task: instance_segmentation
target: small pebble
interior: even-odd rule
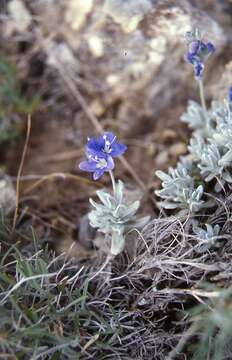
[[[169,157],[169,152],[168,150],[164,150],[160,152],[156,157],[156,165],[159,166],[166,164],[167,164]]]
[[[173,156],[177,157],[186,153],[187,151],[187,147],[185,143],[181,142],[174,144],[169,148],[169,152],[171,156]]]

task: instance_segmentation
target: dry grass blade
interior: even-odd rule
[[[40,178],[42,179],[40,179],[27,188],[24,192],[24,194],[28,194],[29,193],[44,182],[48,180],[53,180],[51,179],[57,178],[65,180],[68,179],[72,179],[76,181],[85,183],[89,185],[93,185],[96,187],[102,187],[102,185],[101,183],[97,183],[80,176],[71,174],[69,173],[53,173],[51,174],[45,175]]]
[[[20,192],[20,179],[22,174],[23,168],[24,163],[28,146],[31,129],[31,117],[32,116],[28,115],[27,124],[27,129],[26,138],[24,146],[21,160],[17,176],[16,187],[16,202],[14,215],[12,229],[11,234],[11,238],[13,238],[17,221],[19,204]]]

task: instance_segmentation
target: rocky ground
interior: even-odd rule
[[[205,76],[206,101],[210,102],[214,98],[223,99],[232,80],[232,26],[232,2],[228,0],[185,1],[155,0],[16,0],[6,1],[0,2],[0,34],[1,56],[15,66],[17,77],[17,84],[24,97],[40,96],[39,105],[32,114],[32,125],[20,188],[20,214],[17,227],[16,240],[20,239],[26,247],[30,246],[32,225],[42,244],[47,244],[59,254],[65,251],[79,264],[83,262],[89,264],[98,261],[99,250],[93,248],[90,238],[83,231],[84,216],[89,210],[88,196],[94,196],[95,191],[100,185],[109,186],[107,176],[99,183],[91,181],[89,176],[80,172],[76,165],[83,157],[83,149],[87,136],[95,135],[104,129],[108,129],[116,133],[128,147],[124,163],[117,162],[116,177],[121,178],[136,196],[142,197],[142,213],[151,215],[155,220],[160,216],[153,190],[161,185],[155,175],[155,171],[175,164],[179,156],[187,152],[188,131],[179,118],[185,108],[189,98],[198,100],[198,91],[191,67],[182,59],[185,52],[184,33],[194,27],[201,29],[205,38],[215,44],[216,52],[208,64]],[[127,278],[123,284],[131,292],[135,288],[126,305],[128,312],[137,309],[136,318],[144,308],[145,318],[141,327],[143,341],[148,335],[147,350],[130,350],[128,359],[164,359],[166,355],[178,341],[178,332],[187,326],[179,323],[175,306],[180,310],[183,304],[174,294],[158,294],[156,300],[152,300],[152,319],[162,334],[152,343],[153,330],[149,323],[149,303],[154,282],[161,283],[166,280],[160,277],[158,264],[149,267],[149,259],[144,260],[139,252],[135,262],[127,268]],[[15,182],[24,145],[28,111],[22,111],[8,102],[6,121],[16,123],[20,133],[19,139],[1,143],[1,165],[11,182]],[[134,274],[139,271],[146,274],[147,287],[143,288],[140,282],[140,276],[136,279]],[[115,275],[119,276],[126,263],[115,262]],[[171,231],[181,231],[178,224],[171,224]],[[160,231],[167,231],[168,224],[160,223]],[[14,205],[14,190],[12,189],[9,202]],[[170,320],[176,325],[166,332]],[[180,275],[172,263],[175,278]],[[163,245],[161,236],[160,241],[168,252],[169,244]],[[124,350],[119,358],[126,359]],[[116,360],[115,349],[110,354]],[[192,300],[187,299],[188,306],[192,304]],[[174,254],[176,262],[179,255]],[[111,291],[117,296],[115,288]]]

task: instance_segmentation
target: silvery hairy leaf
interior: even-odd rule
[[[196,236],[198,243],[195,248],[196,251],[200,253],[204,252],[209,249],[213,247],[217,247],[219,244],[218,239],[219,241],[219,237],[220,227],[218,224],[214,226],[213,226],[209,224],[205,224],[205,229],[202,228],[197,226],[193,227],[193,232]]]
[[[192,213],[197,212],[203,207],[204,201],[200,199],[203,197],[204,189],[202,185],[199,185],[194,191],[190,190],[185,191],[185,200],[186,202],[189,206],[189,208]]]
[[[223,155],[219,161],[219,165],[220,165],[224,167],[231,165],[232,161],[232,149],[230,150],[229,150],[224,154],[226,155]]]
[[[220,160],[222,159],[222,155],[219,147],[214,143],[210,144],[206,144],[202,150],[201,157],[200,157],[198,166],[200,169],[201,173],[205,180],[207,182],[211,181],[214,178],[223,174],[224,167],[220,164]]]
[[[222,190],[224,191],[226,183],[227,183],[231,184],[232,182],[232,177],[230,173],[226,170],[224,170],[220,179],[220,181],[217,177],[217,181],[218,180],[214,186],[214,189],[216,193],[218,193],[222,191]]]
[[[191,174],[192,168],[192,162],[187,159],[182,157],[176,168],[170,168],[168,174],[161,171],[157,171],[156,174],[162,181],[162,189],[155,191],[156,195],[157,195],[164,200],[159,202],[160,206],[167,209],[174,209],[178,208],[183,209],[187,209],[191,212],[198,212],[203,205],[204,201],[201,199],[203,195],[204,190],[202,184],[196,188],[194,182],[194,178]]]
[[[89,213],[89,220],[91,226],[98,229],[98,231],[111,236],[111,251],[112,255],[116,255],[120,253],[123,249],[125,244],[125,233],[129,230],[133,228],[140,228],[145,225],[149,221],[149,217],[137,219],[136,214],[140,205],[140,201],[136,201],[129,203],[125,200],[124,191],[124,186],[123,182],[119,180],[115,185],[115,191],[114,195],[110,194],[103,190],[98,190],[96,193],[101,202],[101,203],[96,202],[92,199],[89,200],[94,209]]]
[[[199,160],[204,150],[205,144],[205,142],[202,137],[194,135],[190,140],[190,145],[188,147],[189,152],[193,155],[194,160],[200,161]]]
[[[226,124],[218,125],[217,128],[212,136],[213,140],[219,145],[222,146],[227,149],[232,149],[232,123],[230,124]],[[232,119],[231,120],[232,122]]]
[[[182,122],[187,123],[189,127],[195,131],[200,134],[207,135],[208,135],[209,130],[207,126],[207,121],[211,120],[210,114],[209,112],[205,113],[204,109],[196,102],[192,100],[190,100],[187,107],[187,111],[182,114],[180,118]]]
[[[210,108],[206,110],[201,105],[191,99],[188,103],[187,110],[181,115],[181,120],[186,123],[193,131],[188,148],[191,161],[187,163],[184,159],[180,160],[175,168],[170,167],[167,173],[157,170],[156,175],[162,180],[162,188],[154,192],[162,199],[158,204],[165,209],[177,209],[186,212],[186,209],[192,213],[197,212],[204,208],[209,208],[215,205],[214,196],[210,196],[207,192],[213,191],[217,193],[223,191],[227,191],[228,184],[232,184],[232,85],[229,90],[228,99],[223,102],[213,101]],[[193,52],[198,50],[199,43],[194,39],[197,39],[196,33],[188,31],[186,40],[189,46],[188,48],[187,61],[194,65],[191,61]],[[213,43],[208,43],[204,45],[211,51],[213,48]],[[204,195],[210,199],[203,200],[204,188],[204,183],[207,190]]]
[[[230,105],[227,100],[224,100],[224,102],[214,101],[212,101],[211,106],[211,115],[215,120],[218,126],[231,124],[232,120],[232,110]]]

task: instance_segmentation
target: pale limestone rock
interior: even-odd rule
[[[102,103],[99,99],[95,99],[91,102],[90,107],[90,108],[94,114],[98,117],[103,115],[106,109]]]
[[[15,190],[10,179],[8,177],[4,176],[4,178],[0,179],[0,206],[1,212],[2,210],[4,214],[7,214],[14,209],[16,202],[16,195]]]
[[[81,29],[84,24],[86,20],[87,15],[89,14],[92,8],[93,4],[93,0],[69,0],[66,11],[65,16],[66,21],[67,21],[73,30],[78,31]]]
[[[10,16],[9,20],[7,24],[8,30],[8,34],[9,36],[12,31],[24,32],[27,30],[31,23],[32,18],[24,3],[20,0],[13,0],[9,2],[8,7],[9,16]]]
[[[105,2],[104,9],[105,13],[111,16],[116,23],[120,24],[124,32],[130,32],[135,31],[139,23],[143,18],[145,14],[149,12],[152,8],[152,4],[150,0],[126,0],[128,1],[120,0],[106,0]]]
[[[118,75],[114,74],[110,74],[109,77],[108,75],[106,80],[109,85],[113,86],[118,84],[120,80],[120,77]]]
[[[179,143],[174,144],[169,148],[169,152],[171,156],[179,157],[181,155],[185,154],[187,152],[187,148],[186,144],[182,142],[177,142]]]
[[[95,35],[91,35],[87,37],[87,40],[90,50],[94,57],[98,58],[103,56],[104,52],[104,48],[103,39],[99,36]]]
[[[197,5],[193,6],[198,0],[191,2],[184,0],[175,1],[167,0],[65,0],[39,0],[32,3],[33,13],[42,19],[41,31],[48,45],[48,38],[52,38],[48,59],[49,64],[56,66],[57,59],[65,65],[70,77],[75,80],[81,73],[82,85],[87,91],[86,95],[90,105],[96,94],[101,93],[101,107],[93,103],[94,113],[98,116],[110,116],[110,111],[116,104],[114,117],[119,128],[133,136],[146,126],[146,131],[152,131],[159,115],[175,102],[186,101],[186,94],[195,91],[195,82],[192,68],[182,60],[186,49],[183,36],[185,31],[197,26],[205,32],[205,39],[213,41],[217,50],[214,56],[209,59],[205,73],[206,95],[212,97],[212,84],[218,82],[224,68],[223,59],[221,68],[217,66],[217,71],[213,71],[217,65],[220,54],[226,42],[226,37],[220,24],[206,12],[200,11]],[[57,12],[51,22],[52,26],[46,26],[47,19],[46,14],[52,15],[51,8]]]
[[[76,60],[69,46],[65,43],[56,44],[55,42],[50,42],[49,47],[47,62],[50,65],[54,67],[59,67],[60,64],[65,65],[74,65]]]
[[[162,166],[168,163],[169,156],[169,152],[168,150],[164,150],[162,151],[157,155],[155,160],[156,164],[157,167]]]
[[[232,87],[232,61],[230,61],[226,64],[224,72],[222,76],[218,75],[218,78],[216,82],[212,85],[210,89],[207,89],[208,92],[214,100],[218,100],[223,101],[223,100],[228,98],[228,90],[231,85]]]

